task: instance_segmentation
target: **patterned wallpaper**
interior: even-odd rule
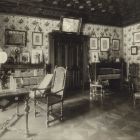
[[[53,31],[51,30],[58,30],[59,28],[59,21],[47,19],[41,18],[37,18],[24,16],[10,15],[2,15],[1,13],[0,18],[0,46],[10,55],[11,52],[17,48],[19,48],[19,46],[13,45],[5,45],[5,29],[11,29],[16,30],[27,31],[27,43],[25,48],[23,45],[23,52],[31,52],[32,49],[42,49],[47,62],[48,52],[48,33],[51,32]],[[42,32],[43,34],[43,45],[41,46],[36,46],[32,45],[32,32]]]
[[[127,62],[132,63],[136,62],[134,63],[140,63],[140,41],[139,43],[135,43],[133,40],[133,37],[134,33],[139,32],[140,32],[140,23],[136,24],[133,25],[129,26],[128,26],[124,28],[123,29],[123,53],[124,51],[123,55],[125,56],[123,56],[126,61]],[[137,55],[132,55],[131,52],[131,46],[136,46],[138,47],[138,51]]]
[[[27,43],[26,47],[23,46],[22,52],[31,52],[31,50],[36,49],[42,49],[45,57],[46,63],[48,59],[48,35],[49,32],[52,32],[52,30],[59,30],[59,26],[60,24],[59,20],[55,20],[42,18],[38,18],[25,16],[11,15],[4,14],[0,14],[0,47],[2,47],[10,56],[11,52],[20,46],[12,45],[5,45],[5,29],[9,29],[18,30],[27,31]],[[92,37],[97,37],[98,39],[98,45],[99,49],[96,51],[99,52],[100,56],[104,57],[108,54],[105,52],[106,53],[101,53],[100,50],[100,37],[110,37],[110,48],[113,48],[112,47],[112,39],[120,39],[120,51],[113,51],[110,49],[110,53],[112,56],[112,57],[116,56],[115,57],[123,56],[122,42],[123,37],[121,36],[123,35],[122,28],[108,26],[98,25],[89,24],[85,24],[82,28],[83,34],[88,35]],[[43,34],[43,45],[41,46],[36,46],[32,45],[32,32],[42,32]]]
[[[91,37],[97,37],[98,41],[98,49],[95,51],[99,53],[99,57],[105,59],[107,59],[108,52],[101,52],[100,49],[101,43],[100,38],[103,37],[109,37],[110,39],[110,51],[109,49],[110,58],[115,58],[122,57],[123,55],[123,50],[122,46],[123,42],[123,32],[122,28],[110,26],[101,25],[85,24],[83,27],[83,32],[85,35],[89,35]],[[112,46],[113,48],[112,40],[115,39],[119,39],[120,41],[120,50],[118,51],[113,51]]]

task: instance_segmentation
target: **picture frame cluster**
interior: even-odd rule
[[[17,30],[5,29],[5,45],[9,45],[20,46],[25,47],[27,44],[27,31]],[[35,46],[42,46],[43,44],[43,32],[32,32],[32,45]]]
[[[30,52],[22,52],[20,55],[20,63],[23,64],[30,64],[28,63],[35,64],[39,64],[43,63],[44,60],[43,59],[44,55],[43,57],[43,53],[42,49],[34,49]]]
[[[15,63],[26,64],[30,63],[34,64],[38,64],[43,62],[43,56],[42,49],[32,49],[32,51],[28,52],[30,51],[21,51],[23,52],[19,51],[23,49],[20,48],[23,48],[27,46],[27,31],[19,30],[5,29],[5,45],[8,47],[16,47],[18,51],[18,52],[13,51],[13,56],[10,56],[8,64],[9,63]],[[34,32],[34,31],[31,33],[32,37],[32,46],[43,46],[43,32]]]
[[[90,50],[99,50],[99,47],[101,52],[105,52],[109,51],[110,47],[110,37],[101,37],[100,40],[100,48],[99,45],[99,41],[97,37],[91,37],[90,40],[90,44],[89,42],[90,46]],[[118,39],[112,39],[112,50],[115,51],[119,51],[120,49],[120,40]]]

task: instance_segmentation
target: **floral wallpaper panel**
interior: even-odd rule
[[[53,31],[54,30],[59,30],[60,21],[59,20],[55,20],[49,19],[32,17],[26,16],[12,15],[4,14],[0,14],[0,47],[2,47],[10,56],[11,52],[18,48],[19,48],[19,46],[13,45],[5,45],[5,29],[9,29],[26,31],[27,33],[27,44],[25,48],[24,45],[22,51],[25,52],[31,52],[32,49],[42,49],[47,62],[48,58],[48,50],[49,44],[48,37],[48,33]],[[124,49],[122,48],[123,40],[123,29],[121,28],[109,26],[100,25],[88,24],[84,24],[82,27],[82,31],[84,35],[89,35],[89,37],[93,37],[93,36],[98,38],[98,51],[100,55],[100,57],[104,57],[108,54],[106,52],[104,53],[100,52],[100,38],[103,37],[109,37],[110,39],[110,51],[111,57],[122,57],[123,55],[123,51]],[[33,46],[32,43],[32,32],[42,32],[43,34],[43,45],[41,46]],[[117,51],[112,51],[112,39],[119,39],[120,41],[120,50],[116,52]],[[128,41],[128,36],[127,39]]]
[[[133,41],[133,37],[135,36],[133,36],[135,32],[140,32],[140,23],[136,23],[138,24],[131,25],[123,28],[123,53],[124,51],[123,55],[125,56],[123,56],[126,61],[127,62],[132,63],[136,62],[134,63],[140,63],[140,43],[137,43]],[[138,54],[136,55],[132,55],[131,52],[131,46],[137,46],[138,48]]]

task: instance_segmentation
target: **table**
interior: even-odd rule
[[[29,111],[30,109],[28,101],[29,103],[29,90],[28,90],[24,88],[21,89],[11,90],[0,91],[0,99],[3,99],[7,97],[14,97],[17,102],[16,115],[18,119],[19,115],[19,97],[21,96],[25,96],[25,108],[24,108],[26,120],[26,126],[25,131],[26,129],[25,133],[28,138],[29,133],[28,124],[28,117]],[[8,127],[10,126],[4,125],[3,129],[8,129]]]

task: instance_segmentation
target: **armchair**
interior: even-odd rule
[[[58,120],[63,120],[63,101],[64,101],[63,97],[64,97],[63,95],[65,87],[66,75],[66,69],[62,67],[55,67],[52,79],[50,77],[50,79],[51,83],[50,88],[42,88],[42,87],[46,86],[46,83],[47,82],[41,82],[43,83],[41,88],[37,88],[34,89],[34,100],[35,114],[35,118],[37,113],[36,111],[36,107],[37,103],[41,103],[46,104],[46,109],[45,111],[47,112],[46,117],[46,126],[49,126],[50,123],[54,121],[60,119]],[[61,105],[59,114],[58,114],[55,112],[56,110],[52,107],[57,104],[59,104]],[[37,93],[40,93],[41,91],[41,96],[38,96]],[[53,119],[50,119],[51,116],[53,116]],[[48,87],[49,84],[47,85]],[[43,93],[42,91],[43,89]]]

